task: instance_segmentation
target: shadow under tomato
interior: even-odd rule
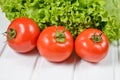
[[[25,53],[17,52],[18,54],[26,56],[31,56],[40,55],[36,47],[35,49],[34,49],[30,51]]]
[[[52,62],[50,63],[59,64],[64,64],[66,65],[77,64],[75,63],[80,62],[81,58],[77,56],[75,52],[73,51],[69,58],[66,59],[66,60],[59,62]]]

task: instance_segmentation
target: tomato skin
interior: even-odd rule
[[[11,28],[15,30],[16,31],[16,35],[15,38],[14,38],[10,40],[8,40],[8,44],[11,48],[17,52],[25,53],[30,51],[34,49],[35,48],[37,44],[37,40],[40,33],[40,31],[39,27],[32,19],[24,17],[19,17],[21,18],[17,18],[11,22],[11,23],[8,27],[7,32],[9,32]],[[9,34],[7,34],[7,39],[9,39]]]
[[[107,36],[103,33],[101,36],[101,41],[99,42],[95,42],[90,38],[94,35],[95,31],[97,36],[98,35],[102,33],[101,31],[96,29],[90,28],[91,29],[87,29],[80,33],[78,36],[75,41],[75,50],[78,56],[87,61],[92,62],[96,62],[94,63],[101,61],[107,54],[109,47],[109,42]]]
[[[51,26],[47,28],[42,31],[38,39],[37,43],[37,47],[41,55],[47,59],[48,61],[55,62],[60,62],[66,60],[71,54],[73,50],[73,38],[71,34],[67,29],[64,34],[65,34],[65,42],[57,42],[56,39],[55,34],[56,36],[56,26]],[[58,26],[58,31],[63,31],[64,29],[64,27]]]

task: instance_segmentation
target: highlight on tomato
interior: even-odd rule
[[[40,31],[39,27],[32,19],[24,17],[22,17],[14,19],[8,27],[6,32],[7,36],[7,40],[8,44],[11,48],[17,52],[25,53],[30,51],[34,49],[35,48],[37,44],[37,40],[40,33]]]
[[[66,60],[71,54],[73,50],[73,38],[71,33],[63,27],[61,26],[52,26],[45,28],[41,33],[38,39],[37,43],[37,47],[41,55],[47,59],[48,61],[55,62],[60,62]]]
[[[101,31],[97,29],[91,28],[89,29],[87,29],[80,33],[77,37],[75,41],[75,50],[77,55],[83,59],[89,62],[93,62],[95,63],[101,61],[107,54],[109,47],[109,42],[107,36]]]

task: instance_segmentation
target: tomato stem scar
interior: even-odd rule
[[[102,37],[101,37],[103,33],[101,33],[98,35],[96,35],[96,31],[92,36],[92,38],[93,42],[97,43],[101,41]]]
[[[65,42],[65,33],[64,35],[65,30],[64,30],[60,32],[59,33],[57,26],[56,29],[56,41],[59,42]]]
[[[10,40],[16,37],[16,33],[15,29],[11,28],[9,30],[11,31],[4,32],[9,35],[8,40]]]

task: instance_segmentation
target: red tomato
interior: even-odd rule
[[[50,26],[52,27],[49,27],[43,30],[40,35],[37,42],[37,47],[41,55],[47,59],[49,61],[56,62],[60,62],[66,60],[71,54],[73,50],[73,38],[70,32],[69,31],[64,29],[64,27],[58,26],[59,27],[54,26]]]
[[[31,19],[23,17],[19,18],[16,18],[16,19],[12,21],[7,30],[7,33],[8,45],[17,52],[21,52],[24,53],[30,51],[34,48],[35,48],[37,44],[37,40],[39,36],[40,30],[38,25]]]
[[[106,55],[108,51],[109,46],[109,42],[107,36],[99,30],[95,29],[91,28],[93,29],[87,29],[80,33],[76,39],[75,42],[75,50],[78,56],[87,61],[92,62],[98,62],[103,59]]]

